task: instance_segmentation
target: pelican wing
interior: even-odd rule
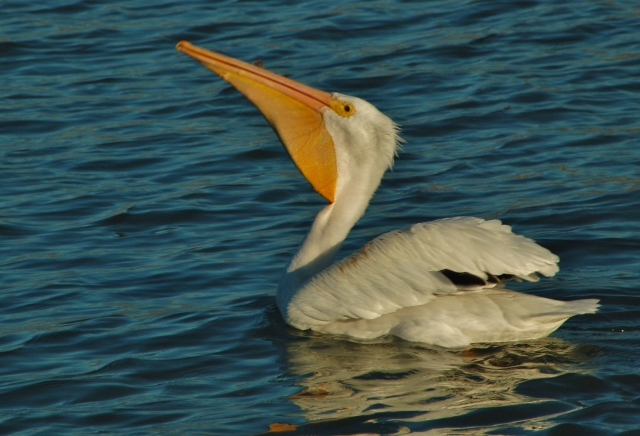
[[[557,271],[559,258],[530,239],[511,232],[511,228],[496,220],[487,221],[471,217],[456,217],[418,224],[384,234],[373,240],[356,252],[309,279],[295,294],[287,306],[285,317],[289,324],[302,329],[315,328],[338,321],[369,320],[406,308],[427,304],[441,295],[495,286],[495,277],[508,275],[530,281],[538,280],[536,273],[552,277]],[[451,279],[453,273],[465,273],[480,279],[475,286],[461,286]]]

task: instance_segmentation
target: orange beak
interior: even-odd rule
[[[184,40],[177,44],[176,49],[194,58],[232,85],[255,105],[274,129],[297,167],[317,192],[330,202],[334,201],[337,177],[336,157],[333,141],[325,126],[323,112],[333,107],[336,101],[330,93],[324,92],[250,64],[224,55],[197,47]]]

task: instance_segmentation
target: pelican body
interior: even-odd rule
[[[558,257],[528,238],[512,233],[511,228],[498,221],[469,217],[457,217],[422,223],[381,235],[351,255],[334,264],[335,256],[352,227],[364,213],[385,172],[392,164],[400,140],[396,124],[367,101],[351,96],[321,91],[251,64],[181,41],[175,48],[197,60],[231,84],[257,107],[275,131],[297,167],[311,185],[328,203],[317,215],[308,233],[284,272],[276,294],[277,305],[285,321],[293,327],[369,340],[384,335],[394,335],[406,340],[450,347],[462,347],[471,343],[527,340],[547,336],[573,315],[596,312],[598,300],[558,301],[506,290],[501,284],[506,277],[536,282],[539,274],[552,277],[558,270]]]

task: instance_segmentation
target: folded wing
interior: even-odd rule
[[[361,319],[370,320],[407,308],[424,305],[443,295],[482,289],[495,286],[499,277],[510,276],[536,282],[539,274],[552,277],[558,270],[558,257],[528,238],[512,233],[511,228],[496,220],[486,220],[470,217],[456,217],[418,224],[384,234],[373,240],[356,252],[311,278],[293,296],[284,315],[288,323],[300,329],[316,328],[335,322],[347,322]],[[455,277],[462,277],[461,283]]]

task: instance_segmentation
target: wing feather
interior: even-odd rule
[[[308,280],[295,294],[287,307],[285,316],[289,324],[301,329],[313,328],[337,321],[350,321],[358,319],[374,319],[400,309],[422,305],[434,300],[439,295],[460,292],[461,288],[455,285],[441,270],[472,274],[485,280],[504,275],[515,276],[528,281],[537,281],[537,273],[552,277],[558,270],[558,257],[528,238],[512,233],[511,228],[496,220],[487,221],[471,217],[456,217],[418,224],[381,235],[364,246],[359,250]],[[488,281],[484,287],[495,286]]]

